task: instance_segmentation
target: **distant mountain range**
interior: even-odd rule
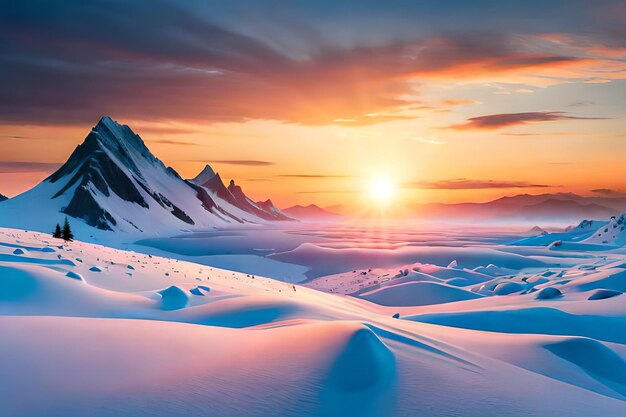
[[[246,196],[241,187],[235,184],[234,180],[230,180],[228,187],[226,187],[220,177],[219,173],[214,173],[213,169],[207,164],[203,170],[194,179],[190,180],[191,183],[201,187],[210,192],[215,196],[231,205],[240,209],[247,213],[251,214],[265,220],[293,220],[273,205],[269,199],[264,202],[255,202]]]
[[[504,197],[484,203],[470,203],[448,204],[436,203],[419,206],[415,209],[418,215],[437,218],[460,218],[482,220],[492,220],[503,219],[523,221],[558,220],[564,222],[579,221],[584,218],[592,218],[597,219],[606,218],[626,211],[626,197],[585,197],[570,193],[558,193],[548,194],[533,195],[525,194],[508,197]]]
[[[0,195],[0,202],[4,201],[8,199],[9,198],[1,194]]]
[[[261,223],[269,221],[292,220],[269,201],[257,204],[247,197],[242,189],[232,181],[226,188],[219,175],[207,165],[194,180],[185,180],[173,169],[166,166],[150,152],[140,137],[127,126],[119,124],[105,115],[59,169],[31,190],[4,202],[0,208],[0,225],[38,230],[50,230],[63,214],[79,220],[87,226],[106,231],[140,232],[156,234],[187,230],[205,230],[234,223]]]
[[[338,214],[322,208],[313,204],[307,205],[309,206],[295,205],[290,207],[282,210],[282,211],[291,217],[296,219],[307,220],[335,220],[341,218],[342,216]]]

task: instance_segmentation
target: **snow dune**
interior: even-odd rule
[[[460,268],[475,268],[485,265],[485,259],[490,259],[492,263],[504,268],[518,269],[529,267],[542,267],[547,265],[542,261],[490,248],[474,247],[402,247],[394,250],[386,249],[337,249],[318,246],[311,243],[304,243],[294,249],[286,252],[274,254],[268,257],[284,262],[308,266],[312,269],[306,275],[310,277],[316,277],[334,274],[350,270],[367,268],[375,266],[380,268],[391,267],[404,263],[417,262],[440,265],[448,265],[455,260]]]
[[[390,286],[386,286],[372,291],[360,294],[360,297],[374,303],[386,306],[413,306],[437,304],[478,298],[482,297],[480,295],[449,285],[433,282],[409,282]]]
[[[624,376],[626,310],[620,296],[587,300],[598,290],[584,287],[590,280],[607,278],[621,271],[619,258],[595,264],[588,259],[573,268],[488,249],[435,251],[433,256],[450,267],[421,263],[387,271],[372,269],[355,271],[349,279],[371,283],[371,289],[351,284],[356,290],[352,296],[327,293],[258,276],[80,242],[65,244],[38,233],[0,228],[0,358],[11,358],[0,362],[0,416],[196,416],[217,415],[240,416],[411,416],[423,414],[431,416],[621,416],[626,415]],[[515,269],[514,275],[482,274],[468,268],[492,264]],[[524,290],[499,297],[490,288],[504,282],[517,282]],[[563,292],[561,297],[536,300],[537,292],[552,286]],[[335,276],[318,278],[308,284],[337,285]],[[603,280],[602,287],[616,287],[618,282]],[[24,254],[12,253],[20,247]]]

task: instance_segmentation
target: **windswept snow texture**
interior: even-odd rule
[[[192,181],[183,180],[172,168],[166,166],[150,152],[140,137],[127,126],[119,124],[105,115],[59,169],[34,188],[14,198],[5,201],[0,208],[0,225],[46,231],[65,216],[76,219],[75,230],[84,236],[108,234],[102,232],[123,232],[133,235],[169,235],[191,230],[207,230],[232,224],[253,223],[289,219],[283,214],[270,208],[268,212],[251,202],[239,188],[238,201],[244,201],[246,205],[233,203],[227,196],[221,195],[215,190],[204,188],[201,181],[212,176],[213,170],[208,166]],[[109,233],[109,240],[114,233]]]
[[[0,416],[154,416],[181,417],[214,415],[235,416],[502,416],[626,416],[626,305],[624,301],[626,256],[618,251],[566,254],[543,248],[512,246],[433,252],[426,261],[397,268],[367,268],[317,278],[302,286],[182,261],[75,241],[68,244],[39,233],[0,228],[0,358]]]

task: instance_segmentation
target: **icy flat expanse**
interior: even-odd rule
[[[507,239],[472,240],[456,246],[399,245],[392,266],[361,267],[368,260],[377,262],[367,248],[324,247],[308,242],[283,252],[281,264],[320,255],[327,262],[317,267],[322,273],[302,286],[188,262],[75,241],[67,244],[43,234],[12,229],[0,230],[0,416],[30,416],[416,416],[626,416],[626,302],[626,257],[622,250],[560,251],[543,247],[503,245]],[[356,255],[359,268],[345,272],[347,267]],[[337,262],[344,272],[333,273],[332,264]]]
[[[456,225],[398,221],[372,222],[362,220],[358,222],[335,223],[279,222],[262,226],[258,225],[234,226],[225,229],[202,232],[189,232],[169,237],[142,238],[134,242],[131,236],[126,236],[126,243],[111,241],[110,236],[97,235],[91,240],[104,242],[108,245],[114,243],[117,248],[129,248],[139,251],[249,273],[254,273],[290,282],[300,282],[322,276],[360,268],[401,266],[419,258],[425,247],[437,246],[450,249],[431,259],[448,263],[457,257],[464,246],[484,246],[507,243],[527,236],[527,227],[509,228],[483,227],[470,229]]]

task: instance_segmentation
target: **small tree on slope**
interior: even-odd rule
[[[52,236],[54,238],[62,238],[62,231],[60,226],[57,222],[55,229],[55,230]]]
[[[65,241],[69,241],[73,240],[74,236],[71,230],[69,222],[66,216],[62,232],[62,237]]]

